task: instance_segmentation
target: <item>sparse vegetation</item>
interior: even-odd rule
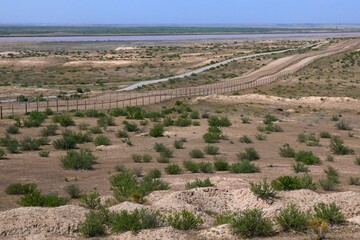
[[[212,187],[215,185],[209,180],[211,179],[207,178],[203,180],[197,178],[192,182],[190,182],[185,185],[185,188],[188,189],[199,188]]]
[[[195,229],[199,227],[204,221],[203,220],[200,216],[196,216],[196,215],[189,211],[184,209],[185,210],[179,211],[181,212],[176,212],[172,214],[167,217],[167,221],[169,225],[179,230],[186,230]]]
[[[276,217],[276,222],[281,226],[284,231],[290,231],[290,230],[302,232],[306,231],[309,227],[309,221],[310,217],[309,213],[304,212],[299,209],[295,204],[291,203],[284,208],[280,210],[279,214]]]
[[[270,183],[269,184],[265,178],[262,182],[256,183],[250,182],[250,189],[254,195],[261,199],[266,200],[272,200],[277,198],[277,193],[275,189],[274,190]]]

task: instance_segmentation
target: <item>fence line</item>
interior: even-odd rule
[[[147,91],[145,92],[120,92],[112,93],[98,97],[92,97],[85,99],[60,99],[58,98],[44,101],[26,102],[16,102],[0,103],[0,116],[2,119],[4,114],[26,113],[35,110],[42,111],[48,108],[56,112],[74,110],[85,110],[94,109],[99,110],[115,108],[123,108],[129,106],[143,106],[158,103],[169,100],[183,97],[202,96],[217,94],[221,94],[241,91],[247,89],[269,84],[277,80],[282,77],[291,75],[318,59],[332,54],[337,51],[331,51],[319,56],[315,57],[310,61],[300,65],[291,70],[281,70],[275,74],[273,70],[264,71],[260,74],[250,77],[239,78],[234,80],[230,80],[212,84],[189,87],[185,87],[173,89]],[[266,77],[267,73],[272,75]]]

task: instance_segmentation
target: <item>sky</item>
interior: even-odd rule
[[[209,25],[218,24],[294,24],[299,23],[338,24],[345,24],[360,23],[360,0],[0,0],[0,24],[84,24],[122,24],[126,25],[137,24],[141,25],[150,24],[155,25],[178,24],[186,25],[197,24]]]

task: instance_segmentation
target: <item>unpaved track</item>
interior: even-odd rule
[[[83,110],[92,109],[106,109],[118,107],[135,106],[142,106],[150,104],[159,103],[164,101],[181,97],[206,96],[216,94],[222,94],[242,91],[242,90],[269,84],[284,76],[292,74],[316,60],[328,56],[353,49],[358,49],[360,44],[360,39],[354,39],[341,42],[330,46],[324,50],[320,51],[313,51],[302,54],[297,54],[291,57],[286,57],[283,59],[276,60],[260,69],[240,77],[217,83],[192,87],[186,87],[174,89],[159,90],[144,92],[109,92],[97,97],[91,97],[87,99],[73,100],[50,100],[46,102],[18,103],[1,103],[3,114],[16,113],[23,113],[26,111],[39,110],[43,110],[49,107],[55,111],[61,111],[73,109]]]

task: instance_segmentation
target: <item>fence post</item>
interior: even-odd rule
[[[26,115],[28,111],[27,108],[27,103],[25,103],[25,113]]]
[[[56,107],[58,113],[59,110],[59,101],[57,97],[56,102]]]
[[[0,106],[0,119],[3,119],[3,108],[4,107]]]
[[[66,102],[67,106],[67,111],[69,111],[69,100],[67,98]]]

